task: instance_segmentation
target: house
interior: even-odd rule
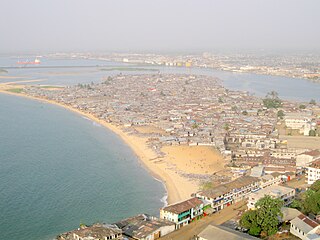
[[[154,240],[164,236],[174,231],[175,229],[175,223],[163,219],[159,219],[155,217],[145,214],[141,214],[136,216],[122,220],[114,224],[122,230],[124,236],[129,237],[133,239],[140,240]]]
[[[290,233],[304,240],[307,239],[320,239],[319,233],[317,237],[316,232],[319,228],[319,224],[303,214],[301,214],[289,222],[291,223],[290,229]],[[311,238],[312,236],[313,235],[317,238]]]
[[[259,239],[244,233],[236,231],[232,229],[222,226],[208,225],[205,229],[198,234],[196,239],[199,240],[213,240],[217,239],[240,240],[250,240]]]
[[[256,192],[251,193],[248,197],[248,201],[247,205],[248,209],[253,209],[255,208],[255,204],[262,198],[267,195],[270,196],[275,199],[276,198],[280,199],[284,201],[284,206],[287,206],[292,203],[293,200],[295,196],[295,189],[290,188],[276,185],[272,186],[270,186],[262,189]]]
[[[106,224],[95,224],[91,226],[85,226],[80,228],[76,230],[65,233],[62,234],[57,237],[57,240],[109,240],[113,239],[118,240],[122,240],[122,230],[117,227],[117,226]]]
[[[307,168],[307,173],[306,171],[307,176],[307,180],[306,178],[308,184],[312,184],[316,181],[320,179],[320,159],[313,162]]]
[[[196,193],[196,197],[210,202],[212,207],[216,212],[232,204],[240,201],[246,198],[248,194],[249,194],[253,191],[257,191],[259,188],[259,182],[260,184],[259,178],[248,176],[243,176],[235,180],[226,184],[220,185],[214,188],[200,192]]]
[[[311,151],[307,151],[298,155],[296,159],[296,166],[301,167],[307,167],[309,163],[310,163],[316,160],[320,159],[320,151],[318,150],[313,150]]]
[[[195,197],[190,199],[164,207],[164,208],[160,209],[160,218],[174,222],[176,225],[176,229],[178,229],[188,224],[193,220],[203,215],[203,201]]]

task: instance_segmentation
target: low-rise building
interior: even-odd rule
[[[276,185],[272,186],[270,186],[253,193],[249,194],[248,198],[248,202],[247,205],[248,209],[254,209],[255,205],[258,201],[260,199],[268,195],[275,199],[276,198],[280,199],[284,201],[284,206],[287,206],[292,203],[293,200],[295,196],[295,189],[290,188]]]
[[[307,168],[307,173],[306,171],[307,176],[307,180],[306,178],[308,184],[312,184],[316,181],[320,179],[320,159],[313,162]]]
[[[209,225],[202,231],[197,235],[197,240],[210,240],[217,239],[240,240],[250,240],[259,239],[244,233],[236,231],[226,227],[220,226]]]
[[[122,230],[117,227],[117,226],[106,224],[95,224],[91,226],[84,226],[76,230],[65,233],[62,234],[57,237],[57,240],[112,240],[110,239],[118,240],[122,240]]]
[[[307,167],[309,164],[310,163],[316,160],[320,159],[320,151],[318,150],[313,150],[311,151],[307,151],[298,155],[296,159],[296,166],[301,167]]]
[[[314,239],[312,240],[319,239],[320,239],[320,234],[316,234],[318,233],[316,232],[319,228],[319,224],[303,214],[302,214],[290,221],[291,224],[290,229],[290,233],[304,240],[309,239]],[[311,238],[314,237],[316,238]]]
[[[212,207],[216,212],[230,205],[240,201],[246,198],[250,193],[258,190],[260,181],[259,178],[248,176],[243,176],[229,183],[221,185],[211,189],[196,193],[196,197],[210,202]]]
[[[160,218],[174,222],[176,225],[176,229],[178,229],[185,225],[189,224],[191,221],[203,215],[203,201],[195,197],[184,201],[167,206],[161,209],[160,210]]]
[[[123,235],[137,240],[154,240],[164,236],[174,231],[175,229],[175,223],[167,220],[161,219],[145,214],[141,214],[136,216],[122,220],[114,224],[118,227],[123,231]]]

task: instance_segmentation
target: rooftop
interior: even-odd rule
[[[200,199],[196,198],[191,198],[191,199],[171,205],[168,206],[163,208],[164,211],[166,211],[178,214],[189,210],[203,203]]]
[[[226,227],[220,226],[208,225],[203,231],[198,234],[198,237],[200,237],[203,239],[211,240],[212,239],[219,239],[238,240],[245,240],[258,239],[247,234],[230,229]]]
[[[124,235],[137,239],[145,238],[156,231],[160,228],[164,226],[175,226],[175,224],[169,221],[150,216],[146,214],[141,214],[136,216],[122,220],[114,224],[117,226],[122,229]]]
[[[319,226],[319,224],[303,214],[301,214],[292,220],[291,221],[292,224],[297,227],[301,230],[306,233],[310,232],[310,231],[318,226]]]

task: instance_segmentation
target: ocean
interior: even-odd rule
[[[116,135],[103,127],[81,116],[57,106],[18,97],[0,94],[0,227],[1,239],[24,240],[41,240],[52,239],[59,233],[77,228],[80,223],[91,224],[98,221],[111,223],[121,219],[140,213],[159,214],[159,208],[163,206],[166,193],[162,183],[153,178],[141,164],[129,147]]]

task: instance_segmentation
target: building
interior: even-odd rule
[[[320,234],[316,234],[319,229],[319,224],[303,214],[301,214],[289,222],[291,223],[290,229],[290,233],[304,240],[307,239],[320,239]]]
[[[248,176],[243,176],[229,183],[218,186],[209,190],[204,191],[196,193],[196,197],[210,202],[212,207],[214,211],[218,211],[230,205],[240,201],[246,198],[250,193],[258,190],[260,182],[259,178]]]
[[[273,185],[275,186],[270,186],[253,193],[249,194],[248,198],[248,202],[247,205],[248,209],[254,209],[255,205],[258,201],[260,199],[266,196],[266,195],[270,196],[275,199],[276,198],[278,198],[284,201],[284,206],[287,206],[292,203],[293,200],[295,196],[295,189],[290,188],[281,186]]]
[[[316,181],[320,179],[320,159],[311,163],[307,169],[307,173],[306,171],[307,177],[307,182],[308,184],[312,184]]]
[[[307,151],[298,155],[296,159],[296,166],[301,167],[307,167],[309,164],[310,163],[316,160],[320,159],[320,151],[318,150],[313,150],[311,151]]]
[[[310,114],[294,113],[286,113],[285,117],[284,118],[286,127],[296,130],[299,130],[299,133],[308,136],[311,129],[311,116]]]
[[[261,182],[260,183],[260,188],[264,188],[275,185],[278,185],[283,182],[284,176],[286,179],[286,176],[282,174],[276,172],[269,174],[265,175],[260,178]]]
[[[223,226],[219,226],[209,225],[202,231],[198,234],[196,239],[199,240],[212,240],[217,239],[240,240],[248,240],[259,239],[247,234],[240,232],[234,230]]]
[[[113,239],[118,240],[122,240],[122,230],[117,227],[113,225],[103,224],[95,224],[91,226],[85,226],[73,231],[68,232],[60,235],[57,238],[57,240],[109,240]]]
[[[145,214],[141,214],[136,216],[122,220],[114,224],[118,227],[123,231],[123,235],[130,238],[138,240],[154,240],[164,236],[174,231],[175,229],[175,223],[163,219],[159,219],[155,217]]]
[[[160,218],[174,222],[176,225],[176,229],[178,229],[185,225],[189,224],[191,221],[203,215],[203,201],[195,197],[185,201],[173,204],[160,209]]]

